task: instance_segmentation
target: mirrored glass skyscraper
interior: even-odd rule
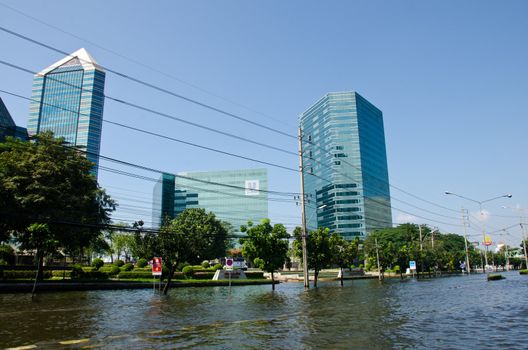
[[[214,213],[218,219],[228,222],[232,225],[235,232],[239,232],[240,226],[246,225],[249,220],[258,225],[260,220],[268,217],[268,178],[266,169],[241,169],[239,170],[180,173],[176,175],[162,174],[153,191],[153,223],[159,225],[167,216],[171,218],[175,217],[186,209],[191,208],[203,208]]]
[[[28,123],[28,132],[30,136],[49,130],[53,131],[55,137],[63,137],[65,141],[85,151],[88,159],[95,163],[94,174],[97,175],[97,168],[100,148],[104,97],[105,72],[95,61],[85,49],[82,48],[36,74],[33,81],[32,98]]]
[[[305,189],[308,201],[306,207],[307,228],[311,230],[321,227],[326,227],[348,239],[358,237],[363,238],[374,229],[392,226],[388,172],[382,112],[367,100],[355,92],[338,92],[327,94],[299,116],[302,135]]]

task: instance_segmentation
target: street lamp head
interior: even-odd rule
[[[449,191],[445,191],[446,196],[447,195],[449,195],[453,194],[453,193]]]
[[[508,198],[512,198],[512,194],[507,194],[506,197]]]

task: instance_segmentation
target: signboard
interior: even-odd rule
[[[245,183],[245,194],[246,196],[250,196],[259,195],[259,191],[260,187],[259,184],[259,180],[246,180]]]
[[[486,246],[490,246],[492,245],[492,241],[490,236],[489,235],[485,235],[485,238],[483,244]]]
[[[234,263],[232,258],[226,258],[226,269],[229,270],[233,270],[233,265]]]
[[[162,274],[162,258],[156,257],[152,259],[152,275],[155,276],[161,276]]]
[[[410,261],[409,264],[409,268],[412,270],[416,270],[416,262],[414,261]]]

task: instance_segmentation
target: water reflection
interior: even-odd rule
[[[60,347],[59,341],[89,338],[88,342],[72,346],[152,348],[205,348],[214,349],[237,348],[251,349],[274,348],[279,349],[420,348],[517,348],[525,346],[528,326],[528,307],[524,301],[528,291],[528,278],[511,272],[504,281],[486,282],[483,275],[405,281],[391,279],[381,283],[376,280],[346,281],[343,288],[336,282],[324,282],[316,289],[304,290],[301,283],[280,284],[274,293],[269,286],[190,288],[172,289],[167,297],[150,290],[72,292],[40,295],[34,303],[27,295],[0,294],[0,347],[20,346],[34,344],[45,347]]]

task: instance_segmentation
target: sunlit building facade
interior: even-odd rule
[[[302,133],[305,188],[307,198],[306,214],[308,230],[312,230],[324,226],[350,240],[356,237],[363,238],[374,229],[392,226],[392,220],[387,162],[382,112],[367,100],[355,92],[338,92],[327,94],[299,116]]]
[[[86,153],[87,158],[95,164],[93,172],[97,175],[101,137],[104,100],[104,94],[105,72],[95,61],[85,49],[80,49],[38,73],[34,77],[32,92],[32,99],[28,124],[28,134],[34,135],[47,130],[53,131],[55,137],[62,137],[71,145],[79,148]]]
[[[202,208],[215,214],[218,219],[228,222],[232,225],[234,232],[239,232],[240,227],[250,221],[257,223],[261,220],[268,217],[268,178],[266,169],[244,169],[238,170],[203,172],[192,172],[178,173],[175,177],[164,173],[154,188],[153,197],[153,223],[162,223],[162,218],[167,217],[167,213],[173,212],[171,217],[175,217],[186,209],[191,208]],[[171,184],[171,177],[175,178]]]

